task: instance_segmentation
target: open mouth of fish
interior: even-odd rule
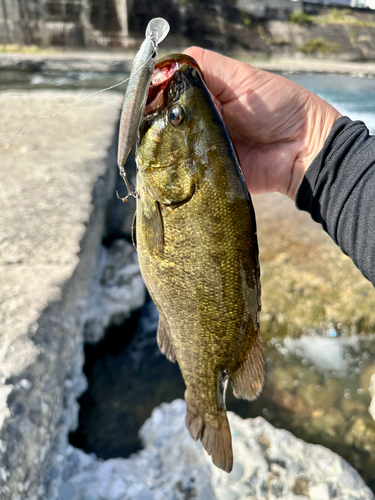
[[[199,84],[203,77],[199,67],[195,60],[188,55],[180,54],[172,54],[158,61],[155,66],[151,80],[150,86],[144,113],[145,117],[153,114],[161,110],[167,105],[169,88],[172,80],[176,80],[176,73],[184,66],[189,74],[188,79],[184,78],[177,82],[174,89],[175,95],[174,100],[177,100],[181,92],[184,92],[187,88],[189,79],[192,84]]]

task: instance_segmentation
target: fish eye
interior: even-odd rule
[[[170,109],[168,117],[170,122],[173,127],[178,127],[183,121],[185,117],[185,113],[183,109],[180,105],[176,104]]]

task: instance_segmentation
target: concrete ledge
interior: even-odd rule
[[[1,200],[0,243],[0,497],[4,500],[49,498],[59,473],[56,465],[61,447],[66,444],[67,435],[77,419],[77,404],[74,399],[85,387],[82,371],[84,311],[86,307],[91,283],[95,274],[108,204],[113,191],[117,174],[114,143],[122,98],[119,94],[108,93],[95,96],[60,116],[33,121],[17,135],[0,137],[0,194]],[[0,93],[1,122],[0,134],[15,134],[31,116],[59,113],[83,96],[79,92],[42,92]]]
[[[274,58],[267,61],[247,61],[254,66],[265,71],[287,73],[306,73],[346,75],[361,77],[375,77],[375,63],[371,62],[357,62],[325,60],[305,57],[300,58]]]

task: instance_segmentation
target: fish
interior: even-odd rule
[[[231,471],[233,464],[231,433],[226,411],[225,396],[228,380],[232,386],[235,396],[249,400],[255,399],[262,389],[264,374],[264,360],[260,331],[261,292],[255,214],[235,151],[222,119],[220,107],[205,85],[202,73],[196,61],[187,55],[173,54],[156,62],[138,137],[136,157],[137,169],[137,203],[133,226],[133,242],[137,250],[143,279],[159,313],[157,340],[160,350],[173,362],[177,361],[185,381],[186,425],[193,439],[200,440],[216,466],[227,472]]]
[[[169,23],[164,18],[154,18],[148,23],[145,34],[145,39],[142,44],[134,59],[130,76],[123,104],[120,121],[118,153],[117,161],[120,173],[126,185],[128,191],[128,195],[122,199],[117,192],[117,197],[125,202],[129,196],[135,194],[132,190],[126,176],[124,166],[136,137],[145,106],[151,78],[157,57],[158,51],[158,46],[165,38],[168,34],[170,29]]]

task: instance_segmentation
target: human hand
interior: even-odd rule
[[[342,115],[325,101],[297,84],[277,75],[257,69],[247,64],[198,47],[192,47],[184,51],[197,61],[202,71],[208,88],[221,103],[226,126],[236,149],[249,191],[254,194],[277,191],[287,195],[294,200],[299,186],[309,165],[321,149],[335,121]]]

